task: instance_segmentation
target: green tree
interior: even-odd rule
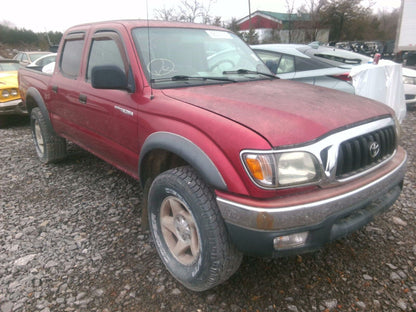
[[[398,25],[398,22],[400,17],[400,13],[399,9],[396,9],[391,12],[379,11],[377,14],[377,18],[379,22],[379,29],[380,37],[377,39],[384,40],[394,40],[395,38]]]
[[[371,15],[371,9],[368,7],[364,7],[361,0],[329,0],[321,9],[321,22],[330,27],[330,33],[329,38],[331,41],[358,40],[364,39],[365,31],[369,29],[372,23]]]
[[[239,31],[240,29],[236,18],[232,18],[230,23],[228,24],[226,28],[232,31],[237,34],[239,34]]]
[[[305,31],[305,40],[309,42],[317,41],[318,31],[322,28],[321,15],[321,11],[324,6],[327,2],[327,0],[305,0],[303,4],[298,8],[298,13],[309,16],[310,22],[301,24]]]
[[[246,43],[250,45],[253,44],[259,44],[259,40],[258,35],[254,29],[252,28],[247,32],[242,33],[242,38]]]
[[[62,38],[62,33],[60,32],[36,33],[30,30],[13,28],[6,25],[0,25],[0,43],[7,44],[13,47],[18,47],[27,46],[31,48],[31,49],[50,50],[51,45],[57,46]]]

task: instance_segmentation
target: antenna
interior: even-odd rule
[[[152,100],[154,98],[153,89],[152,67],[151,51],[150,44],[150,30],[149,19],[148,4],[148,0],[146,0],[146,11],[147,17],[146,15],[147,21],[147,25],[148,39],[148,43],[149,63],[149,68],[150,86],[151,92],[150,99]]]

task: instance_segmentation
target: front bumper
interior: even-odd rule
[[[28,113],[21,99],[16,99],[18,100],[13,100],[1,103],[0,104],[0,115],[16,115],[14,114],[21,115],[27,115]]]
[[[416,107],[416,85],[404,84],[405,101],[408,107]]]
[[[237,248],[247,254],[275,257],[301,253],[318,249],[328,242],[346,235],[360,228],[369,222],[377,215],[391,206],[400,194],[406,169],[406,153],[400,146],[394,157],[384,166],[378,170],[351,182],[332,188],[316,190],[309,193],[269,200],[244,200],[218,193],[217,202],[232,239]],[[304,245],[295,248],[274,250],[274,238],[300,232],[309,232]]]

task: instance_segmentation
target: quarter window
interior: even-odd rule
[[[269,69],[271,71],[275,74],[277,73],[278,66],[282,55],[280,53],[257,50],[255,52],[266,65]]]
[[[295,70],[295,66],[294,57],[292,56],[286,55],[282,55],[282,57],[279,63],[278,69],[277,70],[277,74],[280,74],[294,72]]]
[[[295,63],[294,56],[278,53],[280,52],[274,52],[256,50],[257,54],[271,71],[275,74],[281,74],[288,73],[296,71],[295,67]]]
[[[82,34],[81,39],[79,35],[73,39],[69,36],[64,45],[62,54],[61,65],[60,67],[63,74],[64,75],[70,78],[75,78],[78,76],[80,68],[83,48],[84,44],[84,39]]]
[[[15,57],[14,59],[18,60],[19,61],[23,60],[22,59],[22,53],[19,52]]]

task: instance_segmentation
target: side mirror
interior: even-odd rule
[[[92,68],[91,79],[92,87],[98,89],[108,89],[125,90],[129,90],[128,83],[126,75],[119,67],[111,65],[107,65],[105,66],[96,66]]]

